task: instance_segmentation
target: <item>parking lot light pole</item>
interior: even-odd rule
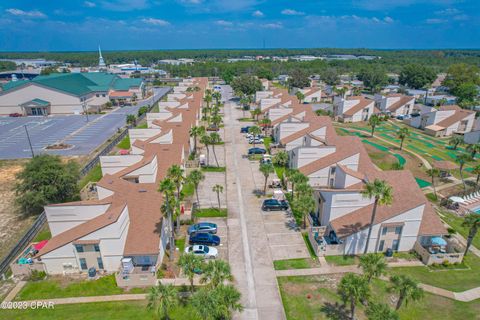
[[[27,137],[31,152],[32,156],[32,158],[34,157],[34,153],[30,138],[27,127],[27,125],[24,125],[24,128],[26,132]]]
[[[85,100],[82,104],[83,109],[86,116],[87,122],[89,122],[88,112],[86,107],[86,103]]]

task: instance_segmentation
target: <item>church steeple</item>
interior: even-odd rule
[[[106,69],[106,65],[104,60],[102,56],[100,45],[99,46],[98,48],[99,52],[99,62],[98,66],[99,70],[104,70]]]

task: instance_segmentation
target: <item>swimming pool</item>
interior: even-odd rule
[[[472,209],[472,211],[478,214],[480,214],[480,207],[479,207]]]

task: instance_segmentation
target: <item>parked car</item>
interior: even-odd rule
[[[193,233],[209,233],[216,234],[217,232],[217,225],[213,223],[205,222],[200,222],[189,227],[188,229],[188,233],[189,235]]]
[[[269,199],[267,199],[263,201],[262,208],[263,211],[285,210],[287,210],[289,206],[288,207],[288,202],[285,200]]]
[[[218,254],[218,250],[216,248],[205,246],[207,245],[193,245],[185,248],[185,253],[192,253],[207,259],[213,259],[217,258]]]
[[[261,135],[256,135],[254,136],[253,134],[249,133],[246,135],[246,139],[250,139],[254,137],[259,138],[264,138],[264,136],[260,134]]]
[[[246,127],[242,127],[240,131],[240,133],[248,133],[248,129],[249,131],[250,126],[244,126]]]
[[[20,113],[13,113],[9,114],[9,117],[22,117],[22,114]]]
[[[265,154],[266,152],[266,150],[262,148],[254,147],[255,148],[251,148],[248,150],[248,154],[250,155],[255,154]]]
[[[220,244],[220,239],[218,236],[208,233],[195,233],[190,236],[189,240],[189,244],[193,245],[194,244],[212,245],[216,246]]]
[[[261,144],[265,141],[261,138],[252,138],[250,139],[249,140],[249,144],[253,144],[253,143],[257,144]]]
[[[211,125],[207,127],[206,130],[207,131],[219,131],[219,128],[213,125]]]

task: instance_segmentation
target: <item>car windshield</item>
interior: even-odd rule
[[[209,252],[209,247],[204,247],[203,250],[206,254],[207,253]]]

